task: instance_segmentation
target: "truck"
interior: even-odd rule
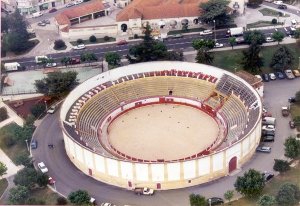
[[[272,117],[264,117],[262,120],[262,124],[265,125],[274,125],[275,127],[276,122],[276,118]]]
[[[21,65],[17,62],[12,62],[10,63],[6,63],[5,62],[4,67],[6,71],[18,71],[21,67]]]
[[[227,36],[230,37],[236,37],[236,41],[237,43],[241,43],[244,42],[244,36],[243,38],[244,28],[242,27],[239,27],[235,28],[230,28],[227,32]]]
[[[134,189],[135,194],[140,195],[146,195],[150,196],[154,194],[154,190],[146,187],[138,187]]]
[[[35,61],[37,64],[42,63],[43,59],[48,59],[48,57],[46,56],[36,56],[35,59]]]
[[[285,117],[289,116],[289,108],[285,106],[283,108],[282,106],[281,113],[282,111],[282,116]]]

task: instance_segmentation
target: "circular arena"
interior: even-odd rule
[[[60,117],[63,133],[66,152],[73,164],[86,174],[100,181],[123,188],[148,187],[162,190],[186,187],[208,182],[227,175],[250,159],[260,141],[262,104],[258,93],[245,81],[229,72],[207,65],[183,62],[174,62],[163,61],[136,64],[122,67],[100,74],[84,82],[74,89],[65,100],[61,108]]]

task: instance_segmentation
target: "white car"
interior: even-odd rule
[[[276,80],[276,75],[274,73],[270,73],[269,76],[271,80]]]
[[[273,125],[264,125],[262,128],[262,130],[269,131],[275,131],[275,126]]]
[[[224,46],[222,43],[215,43],[215,48],[220,48]]]
[[[47,63],[46,66],[46,67],[50,68],[48,67],[56,67],[58,65],[55,63]]]
[[[32,17],[35,18],[39,17],[43,15],[43,13],[39,12],[34,12],[36,13],[32,13]]]
[[[48,171],[48,169],[43,162],[39,162],[41,163],[38,163],[38,166],[42,173],[47,173]]]
[[[85,45],[84,44],[80,44],[78,45],[73,47],[74,50],[78,50],[85,49]]]
[[[203,35],[207,35],[212,34],[214,33],[210,30],[203,30],[205,31],[201,31],[200,33],[201,37]]]
[[[77,5],[83,3],[83,0],[78,0],[74,2],[74,5]]]
[[[277,5],[279,5],[283,4],[283,1],[274,1],[273,3]]]
[[[266,42],[274,42],[274,39],[271,37],[267,37],[266,40]]]
[[[52,105],[47,111],[48,114],[54,114],[56,110],[56,105]]]
[[[102,203],[101,206],[116,206],[114,204],[110,203]]]
[[[255,75],[255,77],[262,81],[262,77],[259,75]]]

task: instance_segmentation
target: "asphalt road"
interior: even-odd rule
[[[62,194],[67,195],[72,191],[79,189],[85,189],[96,199],[98,203],[105,202],[111,202],[121,206],[125,204],[151,206],[155,205],[176,206],[182,206],[189,205],[188,197],[191,193],[195,193],[203,195],[207,197],[216,196],[223,197],[224,192],[234,188],[233,185],[238,175],[240,176],[246,171],[251,168],[261,171],[271,171],[274,163],[274,159],[280,159],[284,157],[284,152],[283,143],[286,138],[292,134],[288,124],[290,117],[285,118],[281,116],[281,107],[288,104],[287,99],[295,94],[300,88],[300,78],[292,80],[277,80],[265,83],[265,97],[263,101],[266,108],[277,118],[276,133],[275,143],[265,143],[273,148],[271,154],[260,153],[256,153],[249,162],[244,165],[238,173],[231,176],[224,177],[218,180],[205,184],[188,188],[165,191],[159,191],[153,196],[136,196],[133,192],[122,189],[99,182],[85,175],[74,166],[69,160],[65,153],[62,137],[62,133],[59,124],[59,111],[52,115],[47,115],[36,130],[33,138],[38,140],[38,149],[31,151],[36,164],[41,161],[45,163],[49,170],[48,174],[56,180],[56,188]],[[47,144],[54,144],[54,149],[49,149]]]
[[[278,5],[277,5],[273,3],[265,2],[264,0],[263,5],[264,5],[277,9],[277,10],[282,12],[283,13],[290,13],[294,14],[298,16],[300,16],[300,8],[298,9],[294,9],[294,7],[292,7],[287,4],[285,4],[287,7],[287,9],[278,9]]]

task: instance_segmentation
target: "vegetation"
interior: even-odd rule
[[[67,94],[70,91],[78,84],[77,77],[77,72],[73,71],[63,72],[55,72],[47,74],[47,77],[41,80],[36,80],[35,82],[35,86],[38,92],[42,93],[49,96],[63,96]]]
[[[249,0],[248,2],[248,6],[254,7],[258,7],[259,5],[263,3],[263,0]]]
[[[0,196],[2,196],[2,195],[8,186],[8,182],[6,178],[2,178],[1,180],[0,178]]]
[[[228,6],[230,2],[231,1],[225,0],[210,0],[206,2],[200,4],[200,8],[202,11],[200,18],[202,22],[209,24],[213,24],[214,19],[215,21],[216,26],[225,25],[231,22],[231,17],[228,13]]]
[[[274,23],[271,21],[265,21],[261,20],[259,21],[247,24],[247,28],[257,28],[261,27],[274,26]],[[277,24],[283,25],[283,23],[281,22],[277,22]]]
[[[97,61],[98,59],[96,55],[94,53],[86,52],[87,53],[82,53],[80,57],[81,61],[83,62],[87,62],[89,63],[93,61]]]
[[[190,204],[192,206],[206,206],[207,204],[205,197],[202,196],[198,194],[196,195],[197,194],[192,194],[189,196]]]
[[[66,49],[66,45],[64,41],[60,39],[56,40],[55,39],[54,45],[54,49],[57,50],[61,50]]]
[[[232,50],[235,44],[236,46],[236,38],[234,37],[229,37],[229,39],[228,39],[230,46],[231,44]]]
[[[275,31],[272,35],[272,38],[279,43],[277,44],[279,45],[280,42],[284,41],[283,40],[285,35],[283,33],[279,31]]]
[[[56,201],[56,205],[67,205],[68,204],[68,200],[66,198],[62,197],[58,197]]]
[[[83,190],[76,190],[78,191],[71,192],[68,196],[69,201],[74,204],[78,205],[82,205],[89,204],[90,198],[90,196],[87,191]]]
[[[263,59],[260,54],[261,54],[261,46],[256,43],[256,41],[252,41],[255,42],[251,44],[249,48],[245,51],[243,51],[243,55],[242,64],[244,69],[252,73],[257,73],[263,65]]]
[[[271,206],[275,204],[276,202],[275,197],[271,195],[262,195],[259,199],[257,203],[258,206]]]
[[[252,30],[254,31],[248,31],[244,32],[244,39],[245,43],[250,44],[248,45],[255,44],[261,45],[266,42],[266,40],[265,36],[261,31],[257,30]]]
[[[245,172],[243,176],[239,176],[234,184],[236,191],[247,197],[256,197],[260,195],[265,185],[265,183],[263,175],[259,172],[253,169],[251,169],[246,172]]]
[[[9,194],[9,202],[12,204],[24,204],[26,199],[29,197],[29,191],[26,186],[17,185],[19,186],[10,189]]]
[[[105,59],[111,67],[112,68],[113,68],[120,65],[121,61],[121,59],[120,55],[116,52],[109,52],[105,54]]]
[[[0,110],[0,122],[6,120],[8,118],[8,114],[6,108],[5,107],[1,107]]]
[[[295,158],[299,157],[300,153],[300,141],[295,138],[291,137],[290,137],[286,139],[284,144],[285,148],[285,154],[284,154],[286,157],[294,159]]]
[[[72,41],[69,43],[73,46],[75,46],[79,44],[84,44],[86,45],[100,43],[111,42],[115,42],[116,40],[116,39],[112,37],[108,37],[108,35],[105,39],[105,37],[100,38],[96,38],[96,41],[95,42],[91,42],[90,40],[91,36],[90,38],[86,40],[80,39],[79,43],[77,39],[77,41]]]
[[[267,8],[262,8],[264,9],[260,9],[259,12],[260,12],[264,15],[262,16],[272,16],[276,17],[280,16],[280,13],[282,13],[275,10]],[[287,14],[283,17],[289,17],[289,15]]]
[[[209,40],[203,39],[195,39],[197,40],[193,40],[192,45],[195,50],[197,50],[196,59],[196,61],[197,63],[212,64],[214,58],[213,53],[209,52],[210,50],[214,48],[215,43],[213,40],[207,39]]]
[[[291,205],[295,205],[299,202],[300,198],[300,193],[299,186],[296,185],[291,183],[285,183],[285,184],[281,186],[276,196],[276,200],[279,205],[284,205],[286,206]]]
[[[89,41],[92,43],[93,43],[97,42],[97,38],[93,35],[89,37]]]
[[[46,106],[45,103],[39,103],[34,105],[30,108],[32,115],[36,118],[37,118],[43,114],[46,110]]]
[[[273,55],[272,59],[270,63],[270,66],[274,69],[278,69],[282,70],[282,71],[290,68],[294,61],[294,59],[295,59],[290,50],[287,46],[281,46],[281,47],[277,49]]]
[[[0,176],[2,179],[2,176],[6,174],[7,170],[7,169],[6,165],[2,162],[0,162]]]
[[[15,161],[16,165],[23,165],[25,167],[30,167],[34,166],[32,164],[32,159],[33,158],[29,157],[27,152],[25,152],[17,154]]]
[[[227,190],[224,194],[224,198],[228,201],[230,202],[234,195],[234,190]]]
[[[77,44],[83,44],[83,40],[81,39],[77,39],[76,43],[77,41]]]
[[[288,171],[290,168],[290,166],[288,162],[284,160],[274,159],[275,162],[273,168],[274,170],[279,172],[282,173]]]
[[[16,185],[20,185],[25,186],[30,190],[34,188],[37,182],[37,178],[38,172],[33,168],[23,168],[22,170],[18,171],[13,180]]]

